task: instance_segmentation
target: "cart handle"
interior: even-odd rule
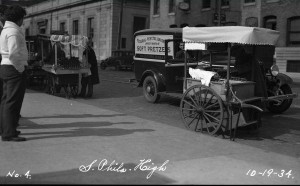
[[[257,110],[261,112],[262,112],[264,111],[260,108],[254,105],[244,103],[244,101],[240,100],[235,94],[232,89],[232,86],[230,86],[230,90],[232,94],[233,97],[235,98],[232,98],[238,102],[234,102],[234,101],[230,103],[238,104],[243,108],[252,108]]]

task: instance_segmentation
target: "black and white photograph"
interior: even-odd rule
[[[300,0],[0,0],[0,181],[0,185],[16,184],[21,185],[31,184],[48,185],[56,184],[67,185],[264,185],[300,185]]]

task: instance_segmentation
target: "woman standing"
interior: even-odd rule
[[[83,53],[83,58],[86,58],[88,63],[90,64],[90,67],[91,75],[86,76],[81,78],[81,91],[79,95],[81,97],[92,97],[93,93],[93,85],[98,84],[100,83],[99,79],[98,70],[98,66],[96,56],[94,51],[92,47],[92,41],[90,37],[87,42],[87,44],[86,48]],[[86,89],[88,86],[88,91],[86,96]]]
[[[22,137],[19,137],[20,132],[16,130],[18,125],[20,113],[23,101],[26,88],[26,77],[25,66],[27,66],[28,54],[26,46],[25,36],[21,28],[23,23],[23,19],[26,14],[26,10],[20,6],[16,5],[11,5],[6,9],[5,14],[6,21],[1,34],[0,41],[0,50],[2,58],[0,69],[0,75],[3,82],[3,94],[1,102],[0,113],[0,127],[2,134],[2,141],[25,141],[26,139]]]

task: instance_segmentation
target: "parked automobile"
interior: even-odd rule
[[[105,59],[106,60],[101,60],[100,64],[100,68],[103,70],[104,70],[108,67],[115,67],[116,70],[120,70],[125,69],[133,70],[134,65],[133,60],[134,51],[116,50],[114,51],[112,51],[112,56]]]

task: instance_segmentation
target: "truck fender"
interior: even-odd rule
[[[279,73],[276,78],[280,81],[280,87],[285,84],[292,84],[293,82],[292,78],[285,74],[281,73]]]
[[[159,92],[164,91],[165,91],[165,80],[163,76],[160,72],[152,70],[148,70],[144,72],[142,76],[141,80],[138,85],[138,87],[144,86],[143,85],[144,79],[148,76],[153,76],[157,83],[157,87]]]

